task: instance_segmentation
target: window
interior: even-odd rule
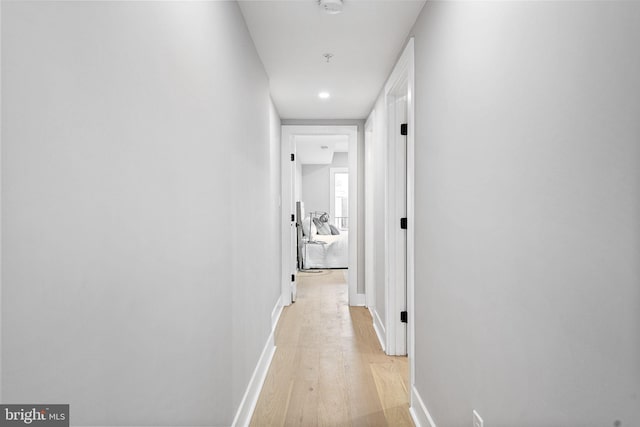
[[[330,168],[330,214],[334,225],[340,230],[348,230],[348,225],[349,213],[348,209],[349,205],[348,195],[349,191],[349,174],[347,168]]]

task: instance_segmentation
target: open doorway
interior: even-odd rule
[[[383,120],[385,125],[383,132],[385,161],[383,165],[386,177],[385,188],[385,264],[386,269],[384,338],[388,355],[412,355],[413,319],[413,241],[414,237],[413,194],[414,113],[413,94],[414,77],[413,40],[411,38],[385,86],[383,102],[378,105],[377,120]]]
[[[387,254],[386,261],[388,282],[386,286],[387,310],[386,331],[387,355],[407,355],[409,359],[409,391],[412,411],[416,403],[413,392],[413,386],[415,382],[414,313],[414,179],[415,124],[414,119],[414,40],[410,39],[385,86],[384,95],[384,119],[386,123],[387,185],[386,225],[387,229]]]
[[[358,165],[357,126],[326,126],[284,125],[282,129],[282,215],[283,219],[282,238],[282,305],[288,305],[296,300],[297,290],[296,274],[298,270],[347,268],[348,299],[350,305],[364,305],[364,294],[358,294],[358,227],[357,223],[358,203]]]
[[[298,255],[297,260],[298,269],[308,272],[331,269],[348,269],[349,265],[349,190],[348,135],[299,135],[294,138],[296,155],[295,193]]]
[[[408,356],[409,373],[407,390],[412,392],[415,379],[414,360],[414,224],[414,146],[414,70],[413,39],[410,39],[374,107],[365,125],[364,163],[365,173],[365,224],[364,228],[367,304],[373,320],[373,325],[379,341],[386,354],[392,356]]]

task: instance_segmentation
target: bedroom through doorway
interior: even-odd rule
[[[295,192],[297,229],[297,270],[312,273],[330,269],[348,269],[349,257],[348,249],[349,221],[349,194],[348,135],[302,135],[295,138],[296,160]]]
[[[286,126],[282,127],[283,160],[288,153],[287,164],[283,163],[283,215],[292,221],[287,227],[283,227],[283,305],[296,301],[298,271],[307,274],[320,274],[326,271],[342,270],[346,280],[350,305],[362,305],[364,298],[358,298],[357,234],[357,126]],[[292,210],[289,216],[285,210],[288,206]],[[289,274],[291,282],[285,283],[288,278]]]

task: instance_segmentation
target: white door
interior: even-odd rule
[[[401,81],[387,93],[388,128],[387,201],[387,237],[388,245],[387,249],[388,271],[387,296],[387,355],[407,355],[407,324],[408,318],[407,295],[407,231],[406,226],[408,221],[407,208],[407,137],[402,134],[402,125],[407,123],[407,88],[406,81]]]
[[[290,201],[291,199],[290,212],[291,210],[289,233],[290,242],[289,246],[290,250],[289,257],[289,265],[292,276],[291,287],[291,298],[292,302],[296,302],[297,290],[297,282],[296,278],[297,268],[297,231],[295,214],[296,216],[296,199],[295,195],[296,175],[296,164],[297,160],[296,155],[296,149],[295,138],[294,136],[291,146],[290,168],[291,180],[290,190],[291,194]]]
[[[395,122],[392,131],[395,135],[393,139],[396,152],[395,161],[396,213],[395,226],[400,228],[400,232],[396,234],[395,248],[396,256],[396,297],[397,309],[395,314],[396,318],[396,355],[407,355],[407,327],[406,318],[401,321],[400,313],[407,312],[407,230],[401,227],[406,226],[407,216],[407,136],[402,134],[402,125],[407,123],[407,95],[400,95],[395,100]]]
[[[288,305],[296,300],[297,242],[297,235],[295,217],[295,167],[296,163],[295,154],[295,136],[283,131],[282,136],[281,152],[282,172],[281,178],[282,204],[282,262],[281,266],[282,270],[282,305]]]
[[[411,37],[384,88],[387,135],[386,155],[385,234],[386,243],[385,252],[385,265],[388,269],[385,286],[386,296],[386,350],[389,355],[407,355],[409,359],[409,383],[412,388],[415,383],[415,344],[414,303],[415,283],[414,278],[415,256],[415,198],[414,162],[415,144],[415,107],[414,90],[415,86],[414,65],[414,41]],[[400,229],[400,218],[406,218],[406,229]],[[402,123],[407,123],[406,135],[402,135],[401,128]],[[406,312],[406,323],[400,321],[400,314]],[[412,408],[416,405],[412,398]]]
[[[401,336],[398,344],[398,348],[402,355],[407,354],[407,312],[408,308],[407,303],[407,232],[406,228],[407,216],[407,137],[405,131],[405,135],[400,135],[398,147],[399,171],[398,177],[399,183],[400,202],[401,216],[404,220],[404,228],[401,232],[400,250],[403,265],[400,266],[401,290],[401,307],[405,317],[402,321]],[[402,122],[401,126],[406,127],[407,121],[407,97],[403,96],[398,101],[398,119]]]

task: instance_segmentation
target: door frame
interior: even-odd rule
[[[414,162],[415,154],[415,76],[414,39],[410,38],[391,74],[385,86],[384,96],[385,119],[387,123],[387,138],[395,125],[390,118],[395,116],[395,111],[388,111],[394,107],[394,90],[406,84],[407,110],[406,120],[408,125],[406,148],[406,205],[407,230],[401,230],[397,215],[394,214],[399,196],[397,192],[397,177],[395,173],[403,165],[399,164],[405,160],[398,157],[392,145],[393,140],[389,137],[387,148],[388,158],[386,176],[387,181],[386,220],[387,229],[385,259],[386,257],[386,295],[387,299],[386,310],[387,317],[386,338],[387,354],[395,355],[400,331],[398,327],[400,313],[404,308],[404,301],[399,301],[397,297],[400,293],[397,282],[398,270],[406,268],[406,308],[408,315],[405,347],[409,362],[410,388],[415,384],[415,306],[414,302],[415,288],[414,276],[415,264],[415,166]],[[406,231],[406,259],[398,259],[391,249],[400,235]],[[393,130],[399,134],[399,128]]]
[[[387,117],[387,187],[386,224],[387,245],[385,249],[387,264],[387,272],[388,284],[386,291],[387,307],[393,308],[386,311],[387,319],[387,354],[399,356],[407,355],[407,342],[408,324],[401,321],[400,312],[408,311],[407,302],[407,257],[408,229],[401,229],[401,218],[408,218],[407,209],[407,137],[400,134],[401,124],[408,123],[407,114],[408,105],[406,76],[401,76],[388,90],[385,97]]]
[[[280,196],[281,216],[281,294],[280,302],[282,306],[286,306],[295,301],[295,296],[297,289],[296,277],[297,265],[297,233],[295,217],[296,212],[295,199],[295,174],[296,176],[295,146],[294,141],[291,134],[285,134],[285,126],[281,126],[281,192]]]
[[[281,189],[282,249],[281,253],[282,263],[282,284],[281,305],[286,306],[292,304],[292,294],[297,286],[295,281],[296,267],[296,243],[292,235],[296,235],[295,220],[291,222],[291,215],[295,215],[295,201],[294,192],[296,159],[291,162],[291,154],[295,154],[295,138],[299,135],[347,135],[349,142],[348,162],[349,166],[349,231],[348,244],[349,248],[348,277],[348,291],[349,305],[354,306],[364,305],[365,295],[358,293],[358,215],[359,211],[358,200],[358,126],[352,125],[283,125],[281,137]],[[294,281],[290,281],[293,275]]]
[[[364,183],[363,187],[364,195],[364,265],[365,269],[364,273],[365,285],[366,306],[371,309],[375,307],[375,255],[374,214],[374,176],[373,172],[374,168],[373,158],[374,154],[374,134],[375,130],[374,117],[373,111],[365,123],[364,132]]]

